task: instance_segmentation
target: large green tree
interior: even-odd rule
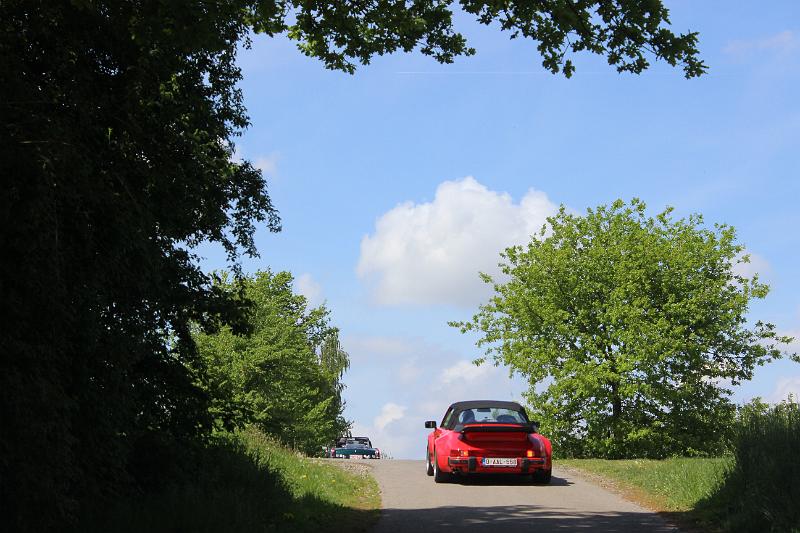
[[[502,278],[493,282],[496,293],[469,322],[452,323],[463,331],[477,331],[488,357],[530,379],[529,401],[542,420],[543,428],[554,436],[561,453],[605,457],[665,456],[677,454],[716,453],[723,444],[735,414],[725,382],[737,383],[751,378],[755,367],[782,356],[780,345],[792,340],[777,334],[774,325],[758,321],[752,324],[747,313],[751,300],[765,298],[769,288],[756,277],[743,276],[735,267],[748,260],[731,227],[720,224],[709,230],[699,215],[675,220],[668,209],[654,217],[647,216],[644,203],[635,199],[629,205],[621,201],[576,215],[562,208],[526,246],[513,246],[503,252]]]
[[[230,430],[255,424],[264,432],[274,436],[288,445],[313,454],[350,428],[343,416],[344,407],[342,375],[349,366],[348,354],[341,349],[337,329],[330,325],[329,312],[324,306],[309,309],[306,298],[292,291],[293,277],[287,272],[273,273],[266,271],[242,279],[223,281],[222,290],[251,302],[246,321],[249,326],[246,332],[237,333],[227,326],[214,333],[195,332],[195,338],[202,360],[199,385],[210,394],[210,410],[219,429]]]
[[[237,83],[242,75],[235,62],[237,50],[253,31],[274,35],[286,32],[306,55],[319,58],[326,67],[349,72],[375,55],[417,49],[443,63],[474,52],[453,26],[452,1],[62,0],[3,0],[0,4],[0,198],[0,283],[3,331],[0,341],[0,499],[12,513],[3,515],[13,528],[41,530],[73,517],[81,500],[91,501],[139,483],[136,478],[153,456],[151,442],[190,444],[210,433],[207,397],[196,385],[199,361],[189,331],[190,323],[213,329],[224,322],[235,323],[244,307],[219,291],[199,266],[192,249],[204,240],[223,246],[235,267],[239,254],[256,254],[252,236],[258,224],[276,232],[281,227],[261,173],[249,163],[231,161],[234,140],[248,124]],[[642,72],[653,57],[682,67],[687,77],[699,75],[705,68],[696,51],[696,33],[672,34],[666,9],[659,0],[556,0],[500,3],[461,1],[459,9],[485,24],[495,24],[512,35],[536,40],[546,69],[572,75],[571,53],[585,51],[603,56],[619,71]]]

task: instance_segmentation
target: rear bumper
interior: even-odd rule
[[[380,457],[375,453],[369,453],[365,452],[359,453],[355,453],[336,451],[330,457],[337,458],[367,458],[371,459]]]
[[[499,474],[524,474],[547,468],[548,464],[546,458],[516,458],[516,466],[483,466],[483,457],[448,457],[448,466],[451,472],[476,473]]]

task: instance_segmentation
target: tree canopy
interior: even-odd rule
[[[44,530],[69,520],[85,502],[137,486],[141,464],[153,458],[148,442],[184,445],[205,440],[213,426],[208,394],[198,385],[203,368],[191,335],[192,325],[214,332],[227,323],[233,332],[246,329],[246,302],[233,298],[201,270],[194,248],[205,241],[224,247],[235,272],[241,254],[256,255],[253,236],[257,226],[278,232],[281,221],[267,191],[265,177],[247,161],[233,160],[234,141],[249,124],[241,98],[236,52],[253,31],[273,35],[285,32],[305,54],[319,58],[326,67],[350,72],[376,55],[417,49],[443,63],[474,52],[454,27],[452,1],[203,1],[4,0],[0,5],[0,167],[5,186],[0,193],[0,286],[3,296],[0,380],[3,431],[0,435],[0,499],[16,513],[8,518],[12,529]],[[568,54],[584,51],[602,55],[619,71],[642,72],[653,57],[681,67],[689,78],[705,71],[696,48],[696,33],[672,34],[666,9],[659,0],[592,0],[494,3],[462,1],[459,9],[485,23],[538,42],[546,69],[571,75],[574,69]]]
[[[246,278],[220,281],[222,289],[237,298],[244,298],[251,303],[246,320],[248,327],[245,333],[235,333],[228,325],[213,334],[197,330],[194,337],[201,357],[203,373],[199,385],[210,394],[210,413],[218,430],[231,430],[255,424],[265,433],[273,436],[292,447],[313,454],[348,430],[350,425],[343,417],[344,410],[342,375],[349,366],[349,357],[340,347],[338,330],[329,324],[329,312],[324,306],[309,309],[305,297],[292,293],[293,277],[287,272],[273,273],[265,271]]]
[[[467,0],[408,1],[377,0],[373,1],[306,2],[292,1],[255,3],[252,9],[255,30],[272,35],[283,32],[298,43],[298,48],[307,55],[321,59],[328,68],[353,72],[356,63],[369,64],[371,57],[401,50],[407,52],[417,49],[443,63],[450,63],[458,56],[475,54],[476,50],[469,46],[466,39],[453,25],[454,4],[463,12],[485,25],[494,25],[514,38],[521,37],[536,41],[543,65],[549,71],[570,77],[576,69],[569,54],[585,51],[603,56],[620,72],[640,73],[651,65],[648,56],[663,60],[673,66],[681,65],[687,78],[703,75],[707,67],[698,57],[697,32],[675,35],[669,28],[669,13],[661,0],[564,0],[491,2]]]
[[[563,454],[615,457],[715,453],[719,449],[736,413],[725,384],[751,379],[755,367],[782,356],[781,344],[792,340],[777,333],[774,325],[758,321],[751,323],[747,314],[751,300],[764,298],[770,289],[755,276],[746,277],[735,266],[749,261],[731,226],[719,225],[707,229],[700,215],[675,220],[669,209],[649,218],[644,202],[634,199],[629,205],[619,200],[610,205],[588,210],[584,217],[570,213],[563,207],[527,245],[507,248],[503,254],[502,279],[495,281],[484,275],[486,281],[494,284],[495,294],[470,321],[452,323],[464,332],[477,331],[488,358],[526,376],[530,382],[529,401],[542,420],[544,430],[551,432]]]

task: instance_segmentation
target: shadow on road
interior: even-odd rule
[[[454,530],[463,531],[504,531],[502,532],[533,531],[541,533],[551,531],[574,531],[589,530],[593,532],[610,533],[634,532],[645,531],[649,533],[674,532],[675,528],[665,522],[656,515],[630,512],[610,512],[606,513],[586,512],[531,505],[525,506],[493,506],[489,507],[471,506],[455,506],[420,509],[383,509],[375,532],[402,531],[429,532]]]

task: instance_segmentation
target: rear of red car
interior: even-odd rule
[[[451,433],[447,457],[439,457],[440,469],[454,473],[512,473],[525,474],[552,469],[549,451],[549,442],[541,436],[531,433],[530,427],[515,425],[488,425],[476,424],[464,426],[461,431]],[[447,465],[443,464],[446,459]]]
[[[453,474],[463,475],[488,473],[501,474],[530,475],[533,480],[543,483],[550,482],[552,467],[552,453],[550,441],[536,431],[537,425],[529,422],[523,409],[517,403],[493,401],[471,401],[454,403],[446,414],[441,427],[437,428],[434,421],[427,422],[425,426],[434,429],[428,440],[427,470],[429,475],[433,475],[437,482],[446,480]],[[504,423],[510,419],[515,419],[516,423]]]

